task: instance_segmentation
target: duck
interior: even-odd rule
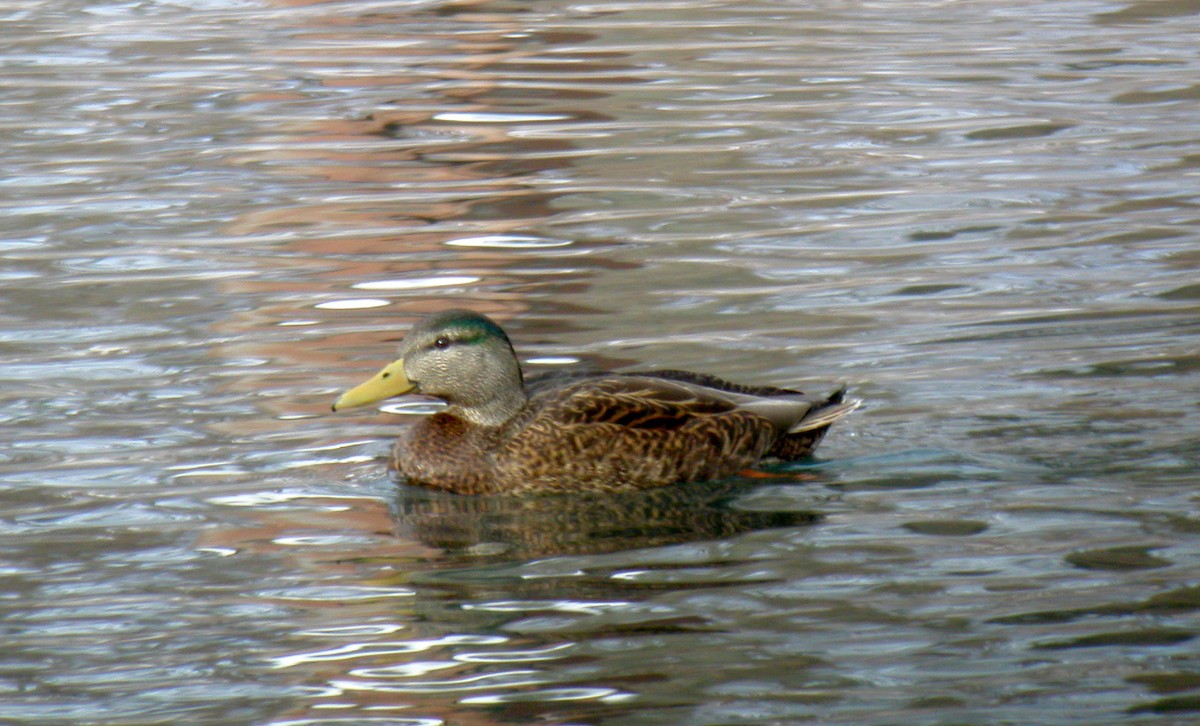
[[[789,462],[810,456],[832,424],[860,406],[861,401],[847,398],[845,386],[824,397],[813,397],[791,389],[733,383],[711,375],[680,370],[613,372],[561,371],[525,377],[510,338],[494,320],[473,310],[454,308],[422,318],[401,341],[397,357],[369,379],[342,394],[332,405],[335,412],[415,392],[441,400],[447,406],[403,430],[391,451],[390,466],[405,483],[469,495],[631,491],[729,478],[769,460]]]

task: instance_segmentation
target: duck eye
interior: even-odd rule
[[[435,348],[440,349],[444,349],[450,346],[450,340],[444,337],[440,337],[435,340],[433,344]]]

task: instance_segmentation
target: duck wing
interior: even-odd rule
[[[709,390],[713,394],[721,395],[737,403],[739,408],[757,413],[766,417],[789,434],[800,433],[826,427],[861,406],[863,401],[856,399],[846,399],[846,386],[841,387],[824,399],[809,396],[798,390],[768,386],[747,385],[730,382],[715,376],[687,371],[669,369],[647,373],[633,374],[664,379]]]
[[[814,408],[814,402],[800,394],[785,394],[762,396],[714,388],[690,381],[678,380],[651,375],[608,375],[575,382],[552,394],[544,412],[565,424],[614,424],[628,428],[665,430],[678,428],[690,422],[736,412],[752,413],[768,420],[778,432],[787,432]]]
[[[544,412],[565,425],[612,424],[627,428],[667,430],[676,429],[694,420],[732,411],[736,408],[727,401],[701,395],[682,385],[638,376],[611,375],[587,379],[570,385],[554,393]]]
[[[580,381],[615,377],[630,378],[651,378],[672,381],[724,392],[744,394],[763,397],[790,395],[804,395],[798,390],[769,386],[750,385],[735,383],[713,375],[677,369],[667,369],[647,371],[633,371],[614,373],[592,370],[576,370],[555,370],[536,373],[527,377],[525,383],[527,394],[533,396]]]
[[[662,369],[664,370],[630,372],[626,375],[633,375],[665,379],[699,386],[718,391],[764,397],[804,395],[798,390],[769,386],[750,385],[735,383],[713,375],[677,369]]]

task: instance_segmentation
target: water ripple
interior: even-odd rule
[[[1116,722],[1195,713],[1198,373],[1196,41],[1200,16],[1189,3],[1119,2],[832,3],[600,2],[527,3],[31,0],[5,4],[0,136],[4,138],[0,389],[0,559],[4,717],[30,723],[615,723]],[[821,392],[846,381],[869,405],[832,431],[818,458],[714,485],[630,496],[494,500],[414,492],[391,481],[383,460],[406,416],[329,414],[333,392],[388,355],[420,314],[454,305],[475,306],[502,321],[530,366],[681,367]],[[382,411],[427,414],[432,404],[395,401]]]

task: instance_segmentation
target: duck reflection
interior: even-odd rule
[[[755,511],[737,508],[736,501],[762,483],[756,480],[739,478],[721,481],[619,493],[554,495],[523,497],[459,495],[402,484],[394,504],[397,536],[455,555],[483,557],[524,558],[571,554],[598,554],[622,550],[726,538],[763,529],[809,526],[820,522],[822,514],[812,511]]]

